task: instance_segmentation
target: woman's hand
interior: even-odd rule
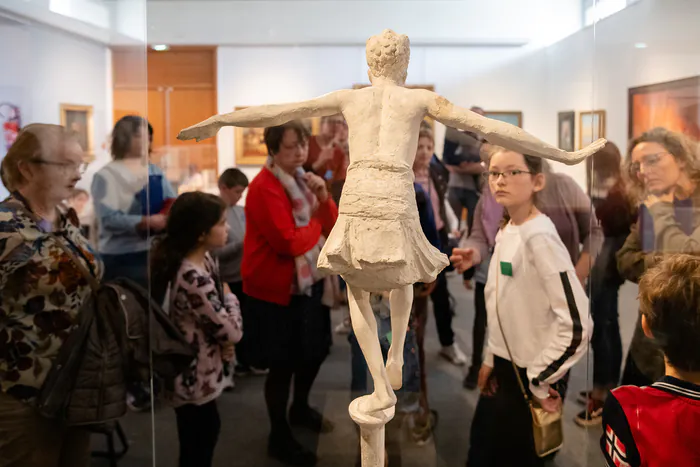
[[[545,399],[540,399],[534,396],[533,397],[539,404],[543,410],[549,413],[556,413],[560,411],[562,407],[562,400],[560,394],[554,389],[551,386],[549,389],[549,396]]]
[[[645,206],[648,208],[660,202],[673,203],[674,199],[675,191],[675,187],[664,193],[649,193],[644,201]]]
[[[304,173],[304,175],[308,188],[313,192],[320,202],[326,202],[328,198],[328,193],[326,183],[321,177],[310,172]]]
[[[140,230],[152,230],[158,232],[165,230],[167,223],[167,216],[163,214],[155,214],[150,216],[143,216],[141,223],[136,227]]]
[[[481,261],[480,253],[475,248],[464,248],[466,249],[454,248],[450,260],[455,268],[460,273],[462,273],[475,265],[480,263]]]
[[[477,384],[479,388],[482,395],[487,396],[493,396],[496,392],[498,388],[498,384],[495,378],[491,378],[493,368],[483,364],[482,365],[479,372]]]
[[[326,166],[327,164],[332,158],[334,154],[335,149],[336,148],[332,145],[328,147],[321,150],[316,161],[312,165],[313,171],[318,171]]]

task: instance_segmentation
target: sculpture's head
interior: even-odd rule
[[[408,36],[396,34],[393,30],[386,29],[381,34],[370,37],[367,41],[366,46],[366,59],[369,67],[368,74],[370,80],[372,83],[374,78],[384,78],[395,82],[398,84],[404,84],[407,76],[407,70],[410,57],[410,42]]]

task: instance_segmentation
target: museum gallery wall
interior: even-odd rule
[[[533,52],[503,48],[414,46],[408,76],[408,84],[432,83],[436,91],[462,106],[478,105],[488,110],[522,112],[524,129],[558,145],[560,135],[559,112],[575,111],[574,146],[580,142],[579,112],[605,110],[605,135],[624,150],[630,133],[629,122],[628,91],[633,88],[669,82],[700,75],[700,30],[689,22],[700,13],[700,2],[682,2],[685,14],[658,1],[642,1],[597,24],[594,38],[592,27],[582,30],[545,49]],[[110,51],[104,46],[37,25],[4,25],[0,25],[0,37],[15,47],[0,50],[1,62],[17,64],[13,82],[0,83],[23,91],[23,102],[8,101],[21,108],[23,121],[60,122],[60,103],[93,106],[95,162],[80,185],[89,186],[90,172],[110,158],[104,145],[112,125],[112,99],[107,88]],[[358,83],[367,83],[363,46],[294,47],[218,46],[216,53],[216,111],[227,112],[241,106],[306,99]],[[217,139],[218,171],[236,164],[234,131],[226,128]],[[585,170],[577,166],[555,168],[571,174],[581,185],[585,185]],[[441,154],[442,125],[438,124],[436,152]],[[243,169],[250,178],[258,172],[259,166],[247,166]],[[635,48],[643,29],[647,48]],[[61,85],[57,87],[46,86],[48,75]],[[676,49],[672,55],[663,43],[672,43]],[[32,56],[31,63],[21,58]]]

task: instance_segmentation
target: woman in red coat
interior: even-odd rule
[[[329,350],[330,339],[327,312],[321,304],[324,280],[315,268],[320,250],[338,215],[337,207],[329,195],[324,180],[313,173],[304,173],[302,167],[307,158],[309,132],[301,122],[293,121],[281,126],[265,129],[265,140],[270,156],[266,165],[250,184],[245,208],[246,220],[242,274],[244,291],[249,297],[250,312],[260,324],[260,348],[270,368],[265,387],[265,397],[271,424],[268,451],[269,455],[291,465],[315,465],[316,455],[302,447],[293,437],[286,417],[291,383],[294,376],[294,398],[289,415],[289,422],[294,425],[301,425],[319,432],[329,431],[333,426],[307,404],[310,389]]]

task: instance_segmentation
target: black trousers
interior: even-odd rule
[[[452,328],[453,314],[453,310],[450,301],[450,297],[444,270],[438,276],[436,282],[436,286],[430,296],[433,306],[437,330],[440,343],[443,347],[451,346],[454,342],[454,333]]]
[[[487,311],[485,299],[485,283],[475,282],[474,305],[475,313],[472,336],[473,342],[472,367],[476,368],[480,368],[483,358],[483,351],[485,340],[487,325]]]
[[[241,280],[237,282],[230,282],[229,286],[233,294],[238,298],[241,309],[241,313],[244,329],[244,333],[242,338],[236,346],[236,358],[237,364],[245,368],[254,367],[260,369],[267,369],[267,364],[258,350],[260,339],[260,326],[256,314],[250,312],[247,303],[247,296],[243,291],[243,285]]]
[[[293,406],[300,408],[308,407],[309,394],[323,362],[328,354],[331,342],[329,320],[330,310],[322,305],[323,285],[322,281],[314,286],[312,296],[294,296],[290,304],[285,306],[249,297],[247,303],[251,313],[257,314],[261,328],[262,340],[259,345],[265,353],[265,357],[269,365],[269,371],[265,385],[265,398],[271,425],[271,437],[289,436],[291,432],[287,419],[287,411],[293,379],[294,389]]]
[[[480,396],[471,426],[470,445],[467,467],[540,467],[544,465],[542,460],[535,454],[531,414],[520,389],[511,362],[495,356],[492,377],[497,381],[498,387],[494,396]],[[525,383],[528,381],[525,369],[520,369],[521,377]]]
[[[619,274],[616,262],[616,253],[624,244],[626,236],[606,237],[601,250],[591,272],[590,303],[594,326],[591,344],[592,345],[594,366],[593,373],[593,381],[595,387],[608,390],[617,386],[620,381],[621,366],[623,357],[623,351],[619,323],[619,290],[624,281]]]
[[[175,408],[180,449],[179,467],[212,467],[213,457],[220,430],[220,418],[215,400],[200,406],[190,404]]]

